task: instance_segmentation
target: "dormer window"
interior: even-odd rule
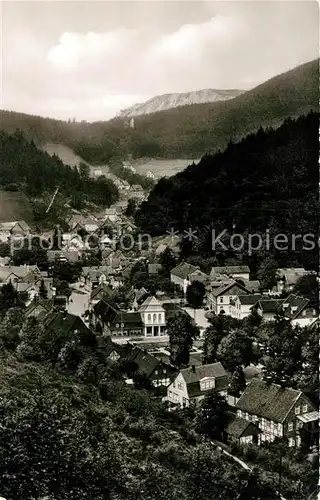
[[[201,380],[200,381],[200,388],[202,391],[209,390],[215,387],[215,379],[213,378],[205,378]]]

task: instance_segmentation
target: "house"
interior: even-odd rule
[[[199,269],[198,269],[193,272],[189,274],[189,279],[190,283],[192,283],[196,281],[203,283],[205,285],[207,285],[209,280],[209,276],[203,272]]]
[[[292,325],[298,325],[302,327],[308,326],[312,324],[319,316],[319,312],[313,307],[309,305],[310,301],[307,299],[294,294],[290,294],[287,298],[282,301],[281,306],[283,311],[286,318],[289,319]]]
[[[248,266],[244,265],[245,266],[232,266],[216,267],[212,267],[210,274],[210,278],[214,279],[218,276],[228,276],[234,279],[240,279],[248,282],[250,274],[250,270]]]
[[[74,337],[75,334],[81,337],[91,337],[94,335],[79,316],[70,314],[65,310],[59,311],[53,311],[46,316],[43,320],[43,324],[45,329],[47,333],[59,331],[63,331],[65,334],[70,335],[70,338]]]
[[[310,273],[303,268],[279,268],[277,271],[278,280],[277,289],[278,292],[291,291],[299,279],[305,275]]]
[[[107,218],[112,222],[117,222],[119,217],[117,211],[118,210],[114,207],[112,208],[106,208],[105,211],[105,218]]]
[[[231,315],[234,310],[234,306],[236,298],[240,295],[248,295],[249,291],[242,285],[236,281],[231,281],[226,284],[217,287],[210,285],[207,289],[206,295],[208,308],[216,313],[214,314],[226,314]]]
[[[69,229],[73,232],[84,231],[88,233],[90,233],[94,232],[98,230],[98,222],[92,217],[85,216],[80,214],[76,214],[71,217],[71,218],[68,223]]]
[[[290,447],[301,445],[301,436],[303,431],[308,433],[309,440],[311,446],[316,446],[318,439],[318,413],[315,406],[302,391],[280,386],[276,384],[267,382],[258,378],[253,378],[239,399],[236,405],[236,412],[237,416],[255,424],[262,430],[258,440],[259,444],[265,441],[272,441],[277,437],[286,437]]]
[[[76,249],[70,250],[72,249],[66,249],[62,250],[48,250],[47,253],[47,257],[49,262],[56,262],[54,261],[63,262],[72,262],[70,263],[78,262],[82,257],[82,250]]]
[[[262,432],[257,425],[254,424],[254,423],[230,413],[227,426],[224,431],[225,437],[228,444],[234,443],[238,445],[243,445],[247,444],[252,443],[258,444],[259,436]]]
[[[173,269],[171,270],[170,274],[170,278],[171,282],[177,285],[183,290],[184,294],[186,293],[187,288],[190,283],[190,281],[189,276],[196,271],[199,270],[199,267],[193,265],[186,262],[182,262]]]
[[[260,299],[253,307],[264,320],[265,321],[271,321],[275,320],[277,314],[281,313],[294,325],[298,325],[302,327],[311,325],[318,317],[319,313],[315,308],[310,306],[310,300],[294,294],[290,294],[286,299]]]
[[[25,264],[20,266],[0,266],[0,285],[11,282],[16,289],[18,282],[23,282],[31,284],[35,284],[40,278],[41,281],[41,274],[39,268],[35,265],[29,265]]]
[[[258,293],[260,290],[261,285],[259,280],[251,280],[243,282],[245,283],[245,287],[252,293]]]
[[[26,318],[33,317],[41,321],[52,311],[53,305],[53,301],[51,300],[45,300],[38,297],[31,302],[25,310],[25,314]]]
[[[84,283],[93,287],[97,286],[101,284],[105,284],[109,283],[109,275],[111,270],[111,266],[84,266],[81,273],[80,280]]]
[[[156,393],[160,395],[166,395],[167,389],[176,373],[177,370],[170,364],[158,359],[157,357],[134,345],[130,354],[126,356],[127,360],[137,365],[137,373],[145,376],[151,383],[154,388]]]
[[[243,319],[251,314],[251,309],[258,301],[262,299],[262,294],[249,294],[247,295],[238,295],[234,300],[234,304],[231,309],[231,316],[238,319],[242,320]]]
[[[167,398],[168,402],[174,405],[180,405],[181,408],[188,406],[192,403],[200,402],[210,390],[215,389],[222,395],[226,396],[228,387],[228,375],[221,363],[219,362],[206,365],[197,366],[193,365],[188,368],[180,370],[180,372],[169,386],[167,393]]]
[[[31,229],[25,221],[21,220],[20,221],[6,222],[0,223],[0,242],[7,242],[11,238],[24,238],[28,237],[31,232]]]
[[[95,305],[102,299],[106,296],[111,294],[112,290],[109,285],[101,284],[96,287],[91,291],[90,300],[90,304],[89,304],[91,308]]]
[[[262,317],[264,321],[274,321],[276,316],[279,312],[281,310],[281,306],[282,300],[278,299],[269,298],[267,299],[262,299],[252,306],[252,310],[256,310],[258,314]]]
[[[130,185],[128,181],[124,180],[122,181],[123,187],[124,189],[128,191],[129,189],[130,191]]]
[[[160,336],[165,335],[166,327],[166,319],[165,314],[166,312],[164,308],[157,298],[153,296],[154,297],[148,297],[142,304],[138,310],[140,314],[144,329],[144,336],[149,337]]]
[[[114,304],[101,299],[93,308],[93,318],[96,329],[105,335],[114,337],[133,336],[143,336],[143,324],[141,319],[141,315],[137,312],[127,312],[121,310]]]

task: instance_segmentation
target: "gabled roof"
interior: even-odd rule
[[[80,317],[63,311],[53,312],[48,315],[43,322],[45,329],[50,331],[57,330],[61,329],[67,332],[73,333],[75,329],[80,329],[88,332],[90,331]]]
[[[31,273],[35,273],[40,275],[40,271],[36,265],[23,265],[19,266],[0,266],[0,281],[3,280],[7,279],[11,274],[15,275],[17,278],[21,279],[26,277],[27,276]]]
[[[279,268],[277,272],[279,277],[280,278],[284,278],[288,285],[291,286],[295,284],[299,279],[301,277],[309,273],[303,268]]]
[[[240,300],[241,305],[253,305],[257,303],[258,301],[262,299],[262,295],[260,294],[250,294],[246,295],[239,295],[238,298],[239,302]]]
[[[182,262],[169,272],[171,274],[178,277],[182,279],[187,279],[190,274],[199,269],[199,267],[193,265],[186,262]]]
[[[309,303],[309,299],[304,298],[300,296],[294,294],[290,294],[287,298],[282,301],[282,306],[285,316],[289,318],[289,319],[293,319],[296,318]]]
[[[210,274],[210,276],[219,275],[228,275],[232,276],[233,274],[246,273],[244,274],[250,273],[250,270],[248,266],[244,265],[242,266],[225,266],[221,267],[217,266],[216,267],[212,267]]]
[[[236,405],[237,408],[248,413],[280,423],[284,421],[289,412],[303,392],[290,388],[271,383],[271,384],[254,377],[241,396]]]
[[[182,369],[180,373],[181,373],[187,385],[192,383],[197,382],[205,378],[216,378],[227,377],[227,373],[221,363],[217,362],[212,364],[202,365],[195,366],[194,371],[192,367]]]
[[[160,310],[161,309],[163,309],[162,305],[156,297],[152,296],[148,297],[147,297],[140,307],[139,310],[139,312],[143,312],[149,309],[150,308],[154,307]]]
[[[4,231],[8,231],[12,230],[15,226],[15,225],[19,224],[24,231],[30,231],[30,228],[28,224],[23,220],[18,220],[20,221],[16,221],[6,222],[0,223],[0,230]]]
[[[264,313],[276,313],[280,311],[283,300],[284,299],[261,299],[263,300],[259,300],[256,304],[256,307],[260,309]]]
[[[212,295],[216,297],[226,294],[229,290],[235,286],[242,290],[247,292],[249,294],[250,292],[242,285],[236,281],[232,281],[227,284],[220,287],[214,288],[212,288]]]
[[[237,416],[230,414],[228,424],[225,431],[228,435],[237,439],[240,439],[246,430],[249,430],[249,426],[252,434],[257,434],[263,432],[255,424],[247,420]]]
[[[140,374],[144,374],[148,377],[150,377],[157,367],[161,362],[154,356],[146,352],[138,347],[134,347],[129,357],[130,361],[135,362],[138,366],[138,371]]]
[[[228,374],[224,369],[220,362],[207,365],[200,365],[196,364],[186,369],[181,370],[181,374],[186,382],[187,388],[188,397],[191,398],[196,397],[202,395],[210,390],[210,389],[203,390],[201,386],[201,379],[212,378],[215,380],[215,389],[219,391],[223,390],[227,390],[228,386]]]

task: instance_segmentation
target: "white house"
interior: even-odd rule
[[[262,299],[262,295],[258,294],[250,294],[246,295],[239,295],[235,298],[232,306],[230,315],[236,318],[241,320],[250,315],[252,306],[254,306],[258,301]]]
[[[214,311],[216,315],[222,313],[232,315],[236,298],[240,295],[247,295],[251,293],[248,290],[238,282],[232,280],[228,283],[217,287],[210,285],[207,289],[207,304],[210,310]]]
[[[142,304],[138,310],[141,316],[142,321],[144,329],[144,335],[148,337],[159,336],[165,335],[166,325],[165,310],[159,301],[154,297],[148,297]]]
[[[189,406],[192,400],[195,404],[196,403],[203,399],[210,390],[215,389],[222,395],[227,396],[228,382],[228,375],[221,363],[219,362],[206,365],[193,365],[187,369],[182,369],[173,381],[168,387],[167,394],[167,398],[168,402],[174,405],[180,405],[181,408]]]

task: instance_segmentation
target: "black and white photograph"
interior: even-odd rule
[[[319,461],[319,143],[319,3],[313,0],[0,0],[0,500],[320,500]]]

